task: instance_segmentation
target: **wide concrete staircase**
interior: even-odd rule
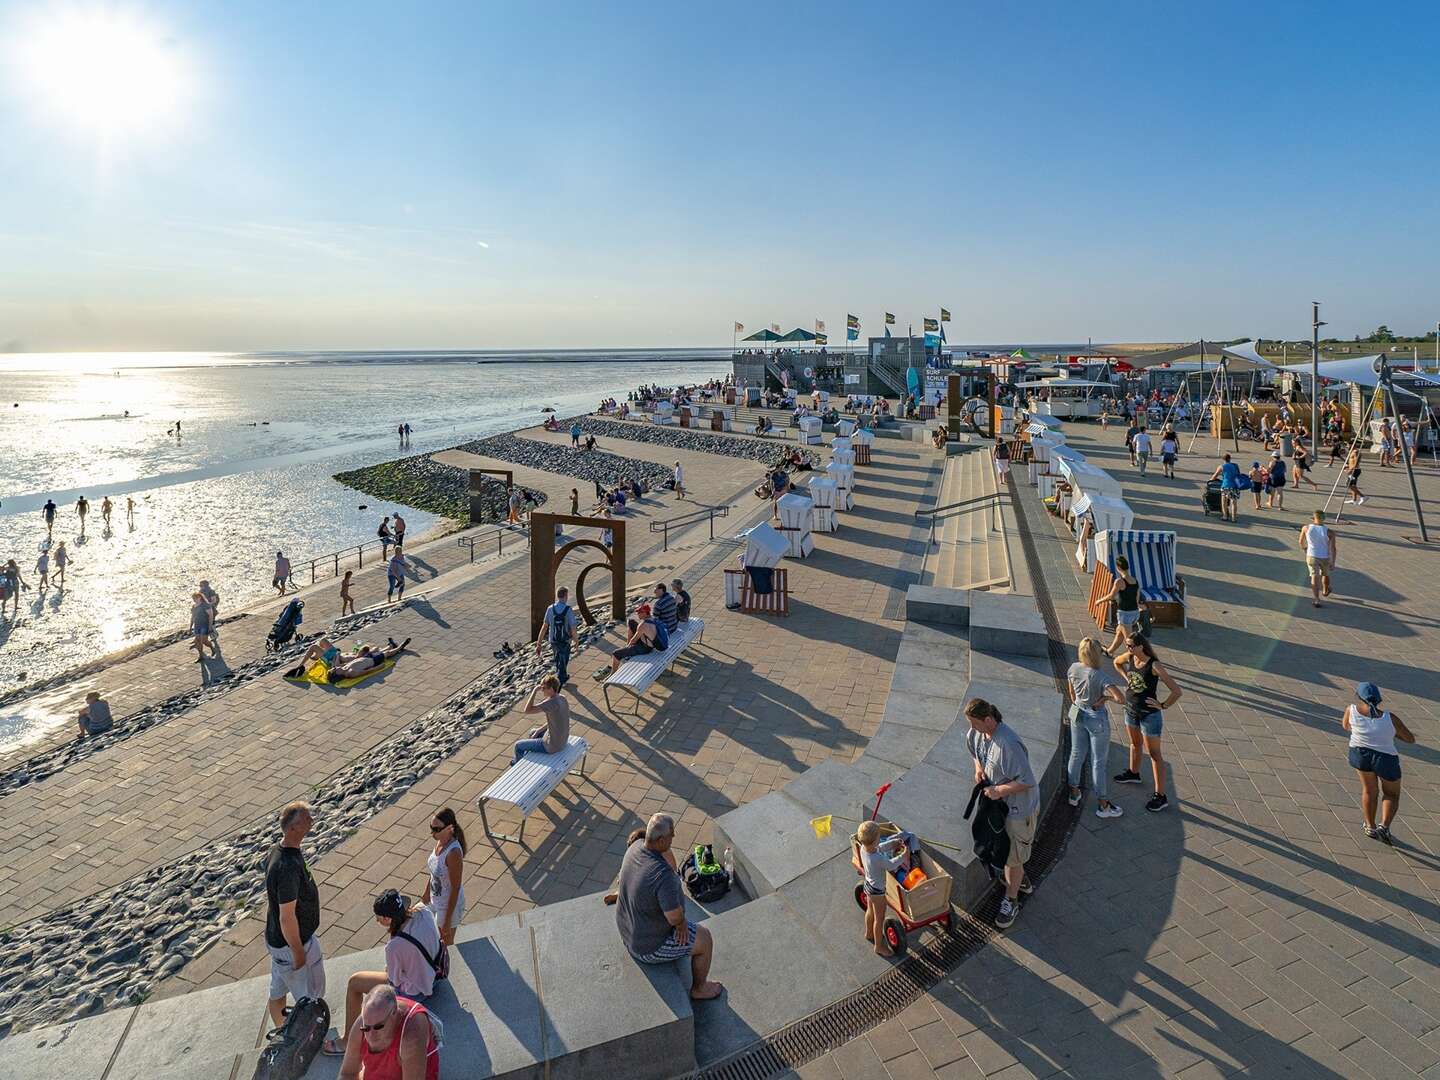
[[[947,588],[1004,592],[1014,591],[1015,576],[995,474],[983,443],[979,448],[952,456],[947,460],[935,517],[932,541],[927,552],[923,584]]]

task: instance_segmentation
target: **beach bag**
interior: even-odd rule
[[[1007,803],[1002,799],[982,798],[982,792],[989,784],[988,780],[983,779],[974,786],[963,818],[969,821],[978,801],[982,805],[972,824],[972,836],[976,858],[986,870],[992,880],[1003,876],[1004,869],[1009,855],[1010,841],[1006,827],[1009,811]]]
[[[409,942],[417,949],[434,971],[436,980],[443,980],[448,978],[450,967],[450,961],[446,944],[442,940],[437,954],[433,957],[417,939],[408,933],[402,931],[394,935]]]
[[[731,884],[729,874],[714,858],[712,845],[696,845],[681,865],[680,872],[687,891],[697,903],[713,903],[728,893]]]
[[[284,1025],[272,1032],[257,1062],[252,1080],[298,1080],[303,1077],[320,1050],[330,1027],[330,1010],[323,999],[305,997],[298,1000],[294,1006],[285,1011],[286,1019]]]

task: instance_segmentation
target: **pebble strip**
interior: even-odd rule
[[[238,831],[119,885],[0,934],[0,1037],[25,1028],[63,1023],[107,1009],[141,1002],[158,982],[179,971],[264,898],[264,858],[279,834],[273,813]],[[363,822],[385,808],[519,701],[553,666],[529,647],[492,666],[476,681],[318,785],[308,798],[317,818],[305,856],[312,863],[348,838]],[[577,653],[596,641],[611,625],[605,622],[580,628]]]
[[[216,681],[178,693],[117,720],[110,731],[82,739],[77,738],[34,755],[0,774],[0,799],[32,783],[46,779],[73,764],[182,714],[192,708],[282,667],[291,665],[319,635],[298,638],[282,649],[230,670]],[[403,606],[409,606],[409,601],[341,619],[323,633],[334,638],[348,636],[393,614]],[[180,637],[190,637],[187,630]]]
[[[428,453],[382,463],[333,475],[333,479],[368,496],[468,523],[470,514],[469,476],[467,471],[434,461]],[[508,513],[508,491],[502,480],[482,476],[483,489],[480,495],[482,507],[480,523],[504,521]],[[547,499],[542,492],[521,488],[538,505]]]
[[[586,451],[506,434],[462,444],[458,449],[500,460],[611,487],[637,479],[653,489],[670,479],[670,468],[652,462],[636,460],[599,450]],[[581,491],[582,502],[588,502],[593,492]],[[568,429],[571,421],[561,421],[562,428]]]
[[[676,425],[659,425],[642,421],[617,421],[583,416],[577,420],[583,430],[600,438],[620,439],[769,463],[783,457],[791,448],[757,440],[737,438],[697,430],[680,428]]]

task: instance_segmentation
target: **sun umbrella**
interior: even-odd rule
[[[552,407],[546,407],[542,408],[542,413],[553,413],[557,411]]]
[[[801,328],[796,328],[776,340],[786,342],[813,342],[815,338],[815,333]]]
[[[761,330],[742,339],[744,341],[772,342],[782,340],[782,336],[767,328]]]

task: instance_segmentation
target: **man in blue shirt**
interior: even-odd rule
[[[1219,480],[1220,484],[1222,515],[1226,519],[1238,522],[1238,509],[1241,474],[1239,466],[1232,462],[1230,454],[1226,453],[1221,464],[1212,475],[1211,480]]]

